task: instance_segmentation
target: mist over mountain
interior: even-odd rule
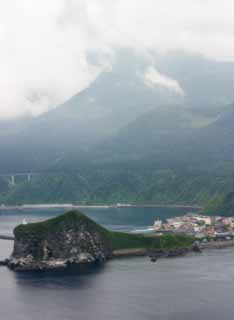
[[[222,107],[234,100],[234,94],[231,88],[234,78],[234,64],[211,61],[197,55],[188,55],[180,53],[161,55],[154,53],[144,54],[127,49],[117,50],[109,70],[102,72],[91,85],[81,93],[76,95],[60,106],[38,117],[34,118],[18,127],[16,136],[12,125],[12,134],[8,128],[0,141],[3,154],[0,165],[1,170],[39,170],[44,169],[60,161],[69,153],[75,154],[81,158],[97,144],[108,138],[148,111],[158,109],[159,117],[163,106],[167,107],[168,124],[172,125],[176,112],[184,114],[184,108],[191,109],[197,109],[202,118],[208,111],[208,116],[216,116],[218,106],[221,112]],[[174,106],[182,105],[182,109],[175,112]],[[17,158],[16,164],[11,160]]]
[[[98,200],[99,188],[106,190],[123,175],[123,179],[119,186],[124,190],[135,181],[133,176],[139,173],[139,166],[143,170],[140,180],[144,179],[144,168],[150,167],[154,170],[177,170],[183,175],[186,170],[194,175],[213,170],[218,168],[218,172],[226,172],[233,167],[234,156],[232,139],[234,127],[234,112],[232,104],[234,97],[232,86],[234,79],[234,63],[221,62],[210,60],[201,56],[178,52],[163,54],[152,52],[141,52],[128,49],[118,49],[108,62],[108,68],[93,81],[90,86],[61,105],[37,117],[2,123],[0,121],[0,146],[1,150],[0,173],[41,172],[48,173],[57,172],[60,182],[71,179],[71,172],[82,173],[83,180],[78,176],[72,184],[82,186],[83,190],[69,199],[74,200],[90,199],[90,194]],[[100,168],[103,182],[91,192],[84,181],[91,183]],[[30,184],[11,189],[13,193],[28,189],[24,193],[30,194]],[[118,168],[131,168],[130,176],[124,171],[120,174]],[[2,182],[3,190],[7,189],[4,181]],[[73,188],[68,186],[67,190]]]

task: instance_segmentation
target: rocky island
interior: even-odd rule
[[[110,258],[115,257],[147,254],[150,250],[158,253],[159,256],[173,256],[173,252],[177,255],[187,252],[191,247],[194,239],[191,237],[179,235],[166,235],[159,237],[110,231],[102,227],[86,216],[78,211],[71,211],[43,222],[17,226],[14,231],[15,239],[13,252],[10,258],[6,262],[7,266],[13,270],[18,271],[46,270],[66,268],[72,265],[77,265],[96,264],[103,263]]]
[[[63,215],[42,222],[16,226],[14,231],[15,239],[13,252],[8,264],[11,269],[18,270],[39,270],[46,269],[63,268],[71,264],[79,264],[101,262],[110,257],[112,251],[109,237],[106,230],[78,211],[71,211]]]

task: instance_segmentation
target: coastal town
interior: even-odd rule
[[[234,217],[212,216],[206,216],[192,213],[188,213],[188,214],[167,219],[164,223],[162,220],[155,220],[153,227],[154,231],[159,234],[170,233],[178,233],[190,235],[194,236],[199,239],[207,239],[211,238],[215,239],[230,240],[234,238]]]

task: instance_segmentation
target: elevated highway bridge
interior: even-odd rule
[[[11,184],[13,187],[16,183],[15,184],[15,179],[17,176],[22,177],[26,177],[29,182],[30,182],[32,176],[35,175],[41,175],[44,173],[36,172],[21,172],[19,173],[0,173],[0,177],[5,178],[8,180],[9,184]]]
[[[0,178],[6,178],[8,182],[11,186],[15,186],[16,184],[16,178],[19,177],[24,177],[26,178],[28,182],[30,182],[32,177],[35,176],[57,176],[67,174],[74,174],[78,175],[88,186],[89,183],[85,177],[80,174],[80,172],[76,171],[72,172],[58,171],[43,171],[39,172],[35,171],[29,171],[27,172],[14,172],[4,173],[0,173]]]

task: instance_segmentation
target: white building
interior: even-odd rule
[[[161,229],[162,225],[162,221],[160,220],[155,220],[154,223],[153,227],[156,231],[157,230]]]

